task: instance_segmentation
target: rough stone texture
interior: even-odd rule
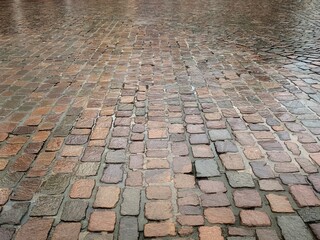
[[[170,199],[172,195],[172,193],[170,187],[166,186],[150,186],[146,188],[146,196],[148,199],[165,200]]]
[[[209,208],[205,209],[204,213],[205,217],[210,223],[219,224],[231,224],[235,223],[235,217],[231,209],[229,208],[222,207],[220,208]]]
[[[30,216],[52,216],[56,215],[58,211],[62,201],[63,197],[61,196],[41,196],[36,200],[35,205],[32,209]]]
[[[170,201],[150,201],[152,202],[147,202],[145,205],[145,215],[147,219],[152,220],[165,220],[170,218],[173,216],[172,211],[172,205]]]
[[[270,204],[271,208],[273,212],[294,212],[294,211],[291,206],[290,202],[289,202],[287,197],[285,196],[277,195],[273,194],[270,194],[266,195],[266,197],[268,200]]]
[[[310,227],[312,231],[317,238],[318,239],[320,239],[320,224],[318,223],[314,223],[316,224],[310,224]]]
[[[158,237],[171,236],[175,236],[176,234],[175,226],[174,223],[169,222],[165,222],[161,223],[147,223],[144,228],[144,236],[147,237]]]
[[[254,187],[254,183],[252,178],[250,174],[238,172],[233,172],[229,171],[228,173],[227,171],[227,177],[231,186],[235,188],[250,187]]]
[[[116,221],[116,216],[115,212],[111,211],[95,211],[91,213],[89,221],[88,230],[93,232],[108,231],[110,232],[114,230],[115,225]]]
[[[253,210],[241,210],[240,212],[240,216],[241,222],[243,225],[250,226],[270,226],[271,224],[271,222],[268,215],[265,212]]]
[[[318,41],[320,34],[319,17],[320,1],[237,1],[174,1],[108,1],[107,7],[104,1],[68,1],[62,4],[54,4],[50,1],[17,1],[2,0],[0,6],[0,220],[6,222],[0,228],[14,229],[13,239],[23,224],[38,216],[44,220],[54,218],[54,223],[43,238],[78,238],[82,240],[117,239],[122,235],[143,239],[144,226],[155,226],[151,238],[162,238],[203,239],[206,232],[221,235],[229,240],[250,239],[285,239],[275,221],[278,216],[301,216],[310,232],[317,236],[319,199],[320,133],[320,70]],[[231,207],[236,222],[226,225],[213,224],[203,219],[205,209]],[[270,226],[248,226],[241,223],[240,210],[265,211],[273,222]],[[117,216],[113,230],[106,232],[102,221],[91,222],[90,228],[102,229],[92,233],[88,229],[91,213],[113,211]],[[170,217],[165,205],[153,206],[157,213],[154,217],[145,208],[146,204],[163,201],[173,204]],[[24,239],[37,239],[36,231],[22,234]],[[127,189],[138,189],[140,194],[127,194]],[[82,199],[77,203],[67,209],[65,203]],[[147,220],[146,214],[151,218],[159,218],[163,213],[165,220]],[[243,190],[252,190],[248,194],[236,197]],[[247,218],[248,224],[256,224],[255,219]],[[30,204],[25,211],[22,204]],[[75,218],[64,221],[66,216]],[[81,216],[73,216],[81,210]]]
[[[120,192],[120,188],[115,186],[100,186],[98,189],[94,203],[93,202],[93,207],[98,208],[114,208],[116,205],[119,199]]]
[[[42,240],[46,240],[51,227],[53,223],[53,219],[45,218],[44,219],[40,218],[30,218],[17,232],[15,239],[20,240],[29,240],[33,239]]]
[[[302,208],[298,210],[298,213],[304,222],[312,222],[319,221],[320,219],[320,207],[313,207],[311,208]]]
[[[107,183],[117,183],[122,181],[123,175],[123,166],[120,164],[110,164],[104,171],[103,175],[101,179],[102,182]]]
[[[320,201],[313,191],[312,187],[303,185],[292,185],[294,186],[290,186],[290,192],[293,196],[293,197],[296,201],[299,207],[314,206],[320,206]]]
[[[219,181],[205,180],[200,180],[198,183],[200,188],[202,192],[207,193],[211,193],[226,192],[227,190],[223,182]]]
[[[196,160],[195,162],[196,176],[199,177],[213,177],[221,175],[218,169],[218,166],[215,160]]]
[[[260,207],[262,203],[261,198],[257,190],[237,190],[233,192],[233,194],[236,207],[245,208]]]
[[[63,193],[69,184],[70,176],[66,174],[57,174],[49,177],[47,181],[45,181],[41,187],[41,193],[46,194],[54,195]]]
[[[185,226],[199,226],[204,225],[204,217],[201,215],[180,215],[178,216],[177,217],[177,222],[182,225]]]
[[[62,239],[69,240],[76,240],[79,238],[79,234],[81,229],[81,223],[61,223],[56,226],[52,236],[52,240],[58,240]]]
[[[14,225],[15,224],[19,224],[23,216],[27,213],[30,203],[26,202],[21,202],[23,203],[16,202],[18,203],[15,203],[7,209],[5,209],[1,212],[0,219],[0,224],[10,224]]]
[[[11,240],[15,231],[13,228],[9,228],[1,227],[0,230],[0,239],[5,240]]]
[[[243,170],[245,168],[242,157],[238,154],[220,154],[220,157],[222,162],[224,166],[227,170]]]
[[[230,204],[230,203],[228,199],[226,194],[222,193],[218,193],[214,194],[204,194],[200,196],[202,205],[204,207],[218,207],[229,206]]]
[[[138,223],[137,218],[133,217],[122,217],[120,221],[119,238],[119,240],[136,240],[139,238]]]
[[[199,239],[202,240],[223,240],[224,238],[223,239],[221,228],[216,226],[212,227],[202,226],[203,227],[199,227]]]
[[[278,224],[285,239],[298,240],[302,239],[311,240],[313,239],[313,237],[307,228],[307,227],[300,217],[296,216],[278,216],[277,219]]]
[[[85,218],[86,212],[87,206],[88,208],[88,203],[83,201],[84,200],[73,200],[65,202],[62,213],[61,218],[61,220],[70,222],[69,221],[73,222],[76,221],[80,221]]]
[[[278,236],[276,231],[271,229],[257,229],[256,232],[258,239],[259,240],[280,240],[280,238]]]
[[[124,215],[129,215],[134,216],[139,214],[140,206],[140,189],[130,188],[126,188],[123,192],[123,201],[121,205],[121,214]]]

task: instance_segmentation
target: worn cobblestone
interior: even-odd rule
[[[99,1],[42,1],[36,2],[2,0],[0,4],[0,220],[0,239],[155,239],[278,239],[308,239],[319,238],[320,147],[320,57],[318,44],[320,36],[319,12],[320,6],[317,0],[297,1],[218,0],[184,1]]]

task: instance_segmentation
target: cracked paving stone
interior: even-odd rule
[[[312,240],[313,238],[307,227],[300,217],[298,216],[278,216],[277,219],[278,224],[285,239],[292,240],[302,240],[300,239],[308,240]]]
[[[85,218],[86,212],[87,206],[88,208],[88,203],[82,200],[70,200],[66,202],[65,202],[62,213],[61,218],[61,220],[69,222],[75,222],[80,221]]]
[[[195,162],[196,176],[199,177],[211,177],[220,176],[220,172],[219,171],[218,166],[215,160],[196,160]]]

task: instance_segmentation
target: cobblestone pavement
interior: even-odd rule
[[[83,239],[87,240],[112,239],[126,240],[160,238],[164,239],[239,240],[299,240],[320,239],[320,143],[320,2],[308,0],[295,1],[261,0],[170,0],[166,1],[150,0],[41,0],[37,1],[17,0],[2,0],[0,6],[0,239],[35,240],[49,239],[60,240]]]

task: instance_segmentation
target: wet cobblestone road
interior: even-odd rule
[[[162,239],[241,240],[299,240],[320,239],[320,136],[320,1],[298,1],[218,0],[182,1],[130,0],[126,1],[78,0],[52,1],[2,0],[0,6],[0,239],[34,240],[113,239],[129,240],[156,238]]]

